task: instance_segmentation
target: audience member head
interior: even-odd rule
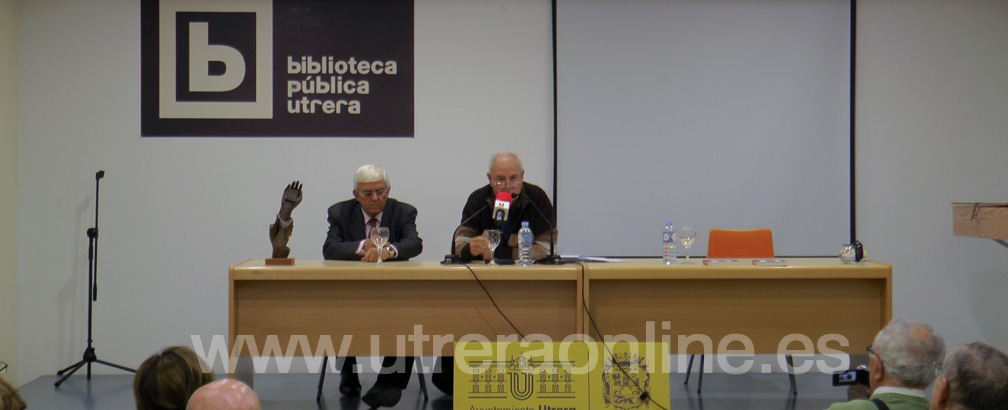
[[[232,379],[223,379],[208,384],[198,389],[191,397],[186,408],[190,410],[261,410],[261,406],[258,398],[254,391],[247,385],[240,381]]]
[[[938,378],[933,389],[930,405],[931,409],[977,410],[983,409],[998,410],[1008,409],[1008,355],[982,342],[976,342],[957,346],[946,358],[943,365],[942,376]]]
[[[25,402],[20,396],[15,388],[4,379],[0,377],[0,410],[22,410],[27,407]]]
[[[145,360],[138,369],[134,381],[134,394],[138,410],[177,410],[184,409],[189,398],[198,388],[214,380],[213,372],[203,372],[203,368],[209,369],[196,354],[192,349],[182,346],[175,346],[167,348]]]
[[[894,319],[877,334],[869,350],[869,362],[871,390],[882,386],[924,389],[935,379],[937,367],[944,358],[945,350],[943,339],[935,333],[929,326],[906,319]]]
[[[508,192],[515,198],[521,191],[524,175],[524,171],[522,163],[516,154],[509,152],[500,152],[492,155],[487,176],[495,196],[503,192]]]

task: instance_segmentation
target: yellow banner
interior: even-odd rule
[[[564,410],[583,409],[610,410],[667,409],[669,401],[669,381],[670,363],[667,345],[662,343],[591,343],[569,342],[552,343],[536,342],[470,342],[455,344],[454,410]]]

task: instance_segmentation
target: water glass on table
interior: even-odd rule
[[[383,266],[383,261],[381,255],[381,253],[384,247],[388,242],[389,236],[389,229],[386,227],[376,227],[371,229],[370,234],[370,238],[372,242],[378,250],[378,259],[375,266]]]

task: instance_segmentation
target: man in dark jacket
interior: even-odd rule
[[[323,247],[324,259],[347,260],[358,260],[366,262],[375,262],[380,258],[384,260],[407,260],[420,254],[422,250],[422,241],[418,234],[416,226],[417,209],[412,205],[389,198],[390,182],[384,170],[376,165],[366,165],[359,168],[354,175],[354,199],[333,204],[328,210],[329,229]],[[382,406],[391,407],[398,403],[402,391],[408,384],[413,365],[413,357],[400,358],[386,357],[383,362],[383,367],[374,385],[361,399],[372,408]],[[361,386],[355,370],[356,357],[346,357],[341,370],[340,394],[351,397],[360,396]],[[388,243],[379,249],[370,241],[370,230],[375,227],[387,227],[389,231]]]

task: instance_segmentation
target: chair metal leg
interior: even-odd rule
[[[316,401],[319,402],[321,401],[321,398],[324,381],[325,376],[327,368],[328,356],[324,356],[324,357],[320,371],[320,376],[317,390],[317,394]]]
[[[414,363],[415,370],[417,375],[424,398],[425,403],[429,397],[425,379],[424,374],[423,366],[421,357],[417,357]]]
[[[792,395],[797,395],[796,381],[795,379],[793,358],[791,354],[785,355],[786,362],[788,365],[788,374],[790,382],[791,390]]]
[[[683,384],[687,386],[691,373],[691,371],[695,355],[691,353],[688,363],[687,371],[685,380]]]
[[[697,394],[701,393],[704,370],[705,355],[701,354],[700,357],[700,363],[698,369],[698,385]],[[687,375],[685,380],[684,385],[688,384],[689,378],[691,373],[693,362],[695,355],[691,354],[688,364],[687,371]]]
[[[704,367],[705,355],[701,354],[700,357],[700,362],[698,370],[699,376],[697,393],[699,394],[701,393],[704,371]]]
[[[785,355],[786,362],[788,366],[787,370],[790,383],[790,393],[797,396],[796,377],[795,379],[793,356],[789,354]],[[698,386],[697,393],[700,394],[702,390],[702,386],[704,370],[704,364],[705,358],[702,353],[700,356],[700,362],[698,370]],[[688,362],[686,376],[685,380],[683,384],[687,386],[691,373],[695,355],[691,354]]]

